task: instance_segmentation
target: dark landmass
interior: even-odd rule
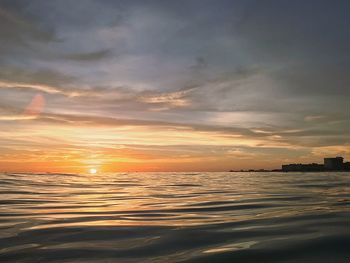
[[[231,170],[228,172],[282,172],[282,170],[280,169],[271,169],[273,170],[265,169],[242,169],[240,170]]]
[[[262,169],[258,169],[236,170],[230,170],[230,172],[315,172],[338,171],[350,171],[350,162],[344,162],[344,158],[342,157],[335,157],[333,158],[324,158],[324,163],[322,164],[315,163],[307,164],[298,163],[288,164],[283,164],[281,168],[282,169],[274,169],[270,170]]]

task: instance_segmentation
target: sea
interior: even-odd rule
[[[207,262],[350,262],[350,173],[343,172],[311,173],[281,173],[277,172],[243,173],[140,173],[88,174],[32,174],[6,173],[0,174],[0,262],[152,262],[184,262],[188,263]]]

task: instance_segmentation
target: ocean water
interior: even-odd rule
[[[80,175],[50,174],[0,174],[0,262],[194,262],[350,262],[350,173],[119,173],[115,174]]]

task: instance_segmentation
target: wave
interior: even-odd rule
[[[197,262],[349,262],[350,231],[348,227],[350,220],[350,173],[324,174],[320,173],[296,174],[262,173],[258,175],[243,173],[126,173],[92,176],[72,174],[14,174],[0,174],[0,262],[7,262]]]

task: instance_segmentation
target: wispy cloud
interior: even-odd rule
[[[189,97],[188,94],[196,88],[192,88],[192,89],[183,90],[172,92],[167,93],[149,94],[139,96],[138,100],[145,103],[155,104],[159,104],[168,107],[164,109],[166,109],[173,107],[187,107],[191,105],[191,102]]]
[[[103,50],[85,53],[78,53],[66,55],[65,58],[71,60],[81,62],[95,62],[102,59],[110,57],[112,52],[111,51],[110,49],[105,49]]]

